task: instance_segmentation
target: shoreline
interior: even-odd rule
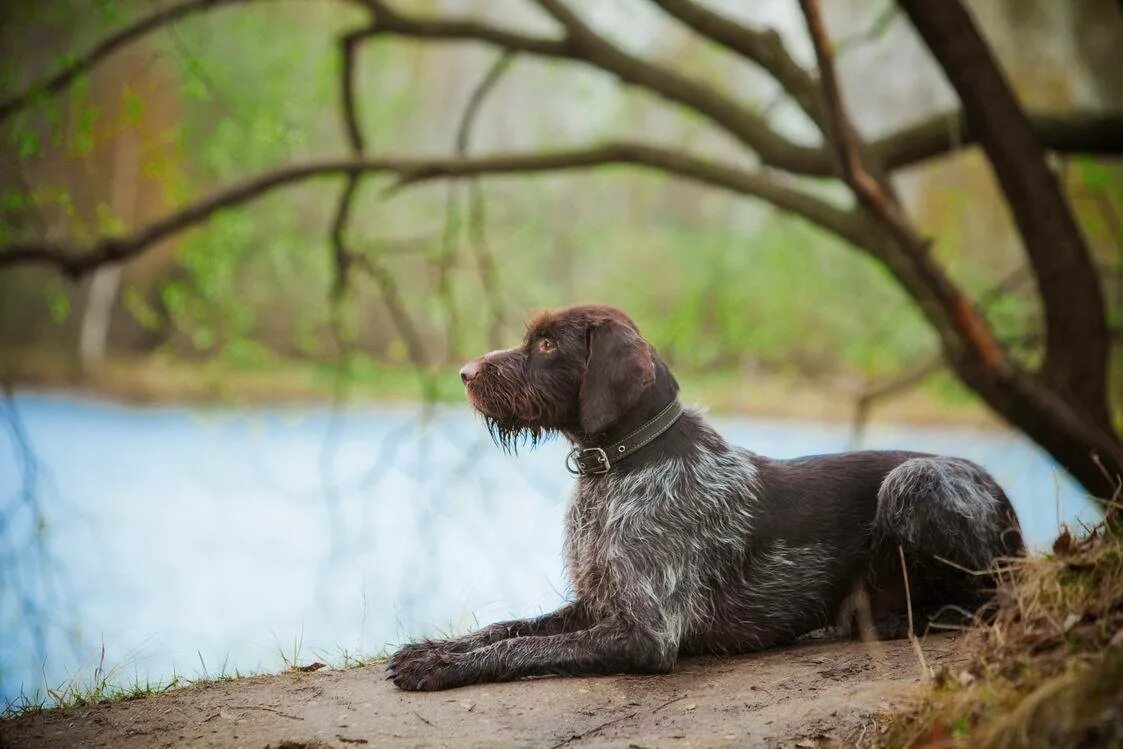
[[[51,358],[29,355],[0,368],[0,377],[17,394],[59,395],[131,406],[180,406],[204,409],[236,407],[303,408],[332,408],[338,395],[342,408],[414,406],[427,403],[443,406],[464,404],[462,392],[454,367],[438,368],[433,376],[427,393],[416,370],[408,367],[368,367],[352,372],[341,388],[337,372],[325,366],[301,362],[280,362],[274,367],[235,367],[221,362],[193,361],[157,356],[132,359],[111,359],[92,372],[80,375]],[[679,377],[683,404],[701,407],[717,418],[745,417],[854,426],[857,412],[858,389],[839,380],[806,381],[774,374],[727,372],[685,373]],[[974,428],[994,432],[1010,430],[974,396],[960,388],[948,375],[939,373],[927,384],[878,402],[869,409],[864,425]]]
[[[7,746],[66,747],[78,745],[145,746],[263,746],[344,747],[359,744],[490,746],[499,745],[661,745],[686,739],[706,745],[803,746],[853,743],[859,736],[876,736],[888,713],[912,703],[925,685],[913,650],[907,640],[884,641],[875,649],[856,639],[812,641],[740,656],[685,658],[671,674],[544,678],[474,685],[442,692],[402,692],[385,682],[381,665],[290,672],[198,684],[132,699],[34,712],[0,720]],[[971,660],[959,633],[924,637],[925,654],[934,665],[957,669]]]

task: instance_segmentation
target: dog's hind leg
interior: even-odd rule
[[[887,474],[880,487],[874,526],[875,541],[903,545],[905,552],[941,558],[972,570],[988,570],[998,557],[1020,553],[1022,544],[1010,504],[1000,486],[982,468],[967,460],[935,456],[913,458],[903,462]]]
[[[932,456],[908,459],[888,473],[880,486],[873,532],[874,552],[870,578],[874,588],[880,591],[876,615],[880,629],[899,633],[902,604],[912,603],[918,629],[924,629],[924,620],[940,610],[959,623],[970,618],[994,586],[993,569],[998,559],[1022,553],[1022,541],[1013,510],[1001,487],[982,468],[964,459]],[[904,580],[899,559],[903,554],[909,581],[908,601],[902,597]]]

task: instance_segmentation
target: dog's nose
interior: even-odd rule
[[[466,385],[477,376],[480,370],[480,363],[477,361],[473,361],[462,367],[459,372],[462,382]]]

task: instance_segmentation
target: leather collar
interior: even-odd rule
[[[672,427],[683,413],[683,407],[676,398],[650,420],[619,441],[603,447],[574,448],[566,455],[566,467],[572,475],[602,475],[608,473],[614,464],[640,450]]]

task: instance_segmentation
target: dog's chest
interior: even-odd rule
[[[579,481],[568,508],[565,539],[567,569],[577,597],[595,607],[610,609],[614,598],[623,589],[634,583],[641,546],[649,543],[651,537],[663,535],[674,519],[665,516],[673,503],[669,501],[670,483],[662,472],[648,471]]]
[[[605,562],[603,551],[607,509],[604,494],[580,483],[575,490],[567,512],[565,532],[565,550],[568,571],[578,599],[585,600],[597,597],[595,593],[604,582]]]

